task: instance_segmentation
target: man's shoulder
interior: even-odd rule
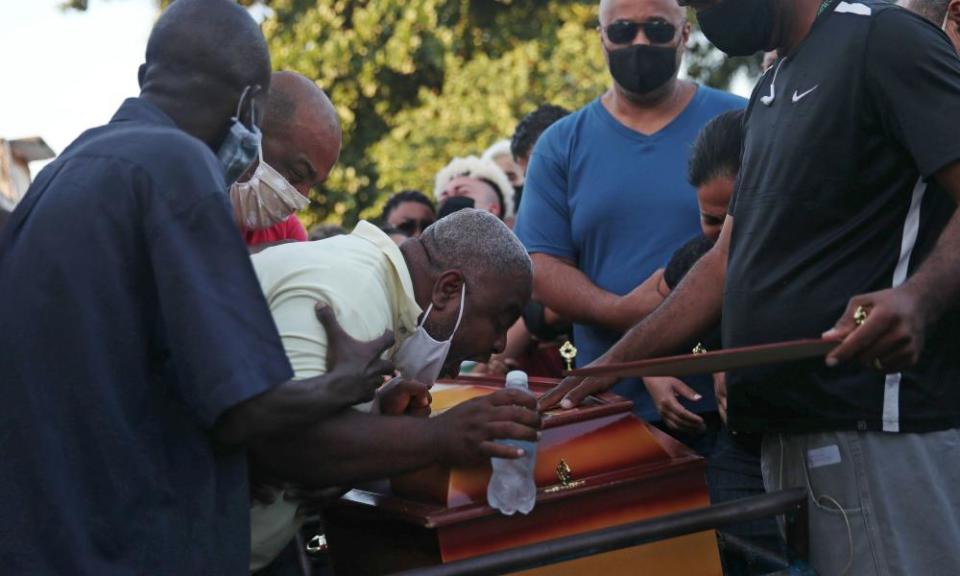
[[[872,48],[887,51],[892,55],[903,49],[907,49],[919,40],[947,43],[946,37],[938,27],[924,17],[910,10],[894,5],[879,1],[865,1],[864,5],[870,9],[868,50]]]
[[[842,49],[844,42],[851,44],[863,43],[866,37],[862,34],[850,34],[855,31],[869,31],[871,35],[877,27],[885,28],[889,26],[901,26],[906,22],[928,26],[933,29],[937,28],[923,17],[894,3],[883,0],[861,0],[853,2],[841,1],[831,8],[832,13],[823,27],[831,29],[830,42],[836,51]],[[838,29],[844,31],[845,34],[838,33]]]
[[[396,298],[391,291],[392,266],[382,251],[366,240],[355,235],[342,235],[318,241],[289,243],[270,247],[252,256],[252,263],[262,290],[272,311],[286,302],[294,304],[303,296],[329,303],[340,313],[348,313],[368,317],[379,315]]]
[[[152,159],[162,162],[201,156],[216,158],[212,151],[201,141],[177,127],[141,122],[113,122],[86,131],[65,151],[63,155],[91,153],[109,150],[111,156],[134,159],[140,162]]]
[[[295,275],[315,273],[332,277],[340,274],[355,281],[362,270],[386,269],[382,251],[370,242],[354,234],[336,236],[322,240],[302,242],[292,242],[270,247],[252,256],[253,265],[262,283],[270,277],[281,278],[291,278]]]
[[[545,130],[540,139],[552,143],[560,143],[568,141],[584,131],[593,127],[592,108],[599,104],[599,100],[594,100],[586,105],[556,121]]]
[[[176,182],[188,181],[222,191],[226,186],[219,171],[217,160],[211,149],[198,139],[175,127],[132,122],[128,123],[114,123],[89,131],[80,137],[64,154],[65,161],[73,158],[98,159],[105,162],[114,161],[143,171],[162,189],[170,191],[175,189],[188,190],[191,186],[181,187],[174,186]]]
[[[746,107],[748,100],[738,95],[732,93],[707,86],[701,85],[698,89],[702,91],[702,96],[705,108],[714,113],[721,113],[730,110],[742,109]]]

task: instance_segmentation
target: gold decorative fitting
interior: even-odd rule
[[[573,345],[571,341],[567,340],[559,349],[560,355],[564,359],[566,371],[569,371],[573,369],[573,362],[577,355],[577,348]]]
[[[854,313],[854,320],[856,325],[860,326],[866,321],[869,316],[869,309],[861,305],[857,307]]]
[[[586,481],[572,481],[572,470],[565,460],[561,459],[555,469],[556,474],[560,484],[551,487],[544,490],[544,493],[551,494],[579,487],[584,485]]]
[[[558,479],[562,485],[566,486],[570,484],[572,479],[572,470],[568,464],[564,459],[561,459],[555,469]]]
[[[707,353],[708,351],[703,345],[702,343],[697,343],[697,345],[693,348],[692,353],[696,355],[703,354]]]

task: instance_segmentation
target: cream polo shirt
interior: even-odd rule
[[[415,331],[422,311],[415,301],[412,279],[400,250],[390,237],[368,222],[360,222],[351,234],[313,242],[290,243],[270,248],[252,257],[255,270],[297,379],[313,378],[326,372],[327,341],[325,331],[315,315],[315,306],[319,301],[332,307],[340,324],[353,338],[363,341],[373,340],[388,330],[393,332],[397,344],[384,355],[389,359],[400,344]],[[251,510],[252,540],[251,570],[257,570],[269,563],[292,539],[302,522],[297,515],[297,504],[285,501],[279,492],[273,505],[254,505]]]
[[[368,222],[361,222],[350,235],[336,236],[322,241],[291,243],[270,248],[252,257],[253,263],[297,380],[322,375],[326,370],[327,336],[313,311],[319,301],[332,307],[340,324],[353,338],[364,341],[375,339],[388,329],[393,332],[398,344],[415,330],[422,310],[415,301],[411,276],[399,248],[387,235]]]

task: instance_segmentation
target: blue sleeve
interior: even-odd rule
[[[533,152],[524,185],[524,191],[515,228],[515,233],[530,253],[542,253],[573,261],[577,261],[577,252],[572,239],[570,214],[568,197],[567,163],[558,151],[556,140],[558,133],[555,126],[541,137]]]
[[[179,388],[175,392],[205,426],[211,427],[225,410],[292,378],[292,372],[276,328],[239,233],[230,216],[226,194],[217,192],[194,196],[185,207],[161,200],[151,203],[147,219],[147,240],[158,298],[159,309]]]

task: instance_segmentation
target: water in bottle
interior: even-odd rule
[[[537,444],[533,442],[512,440],[501,440],[500,444],[521,448],[525,455],[518,459],[509,459],[491,458],[493,471],[487,490],[488,504],[507,516],[519,512],[527,515],[534,507],[536,500],[536,486],[534,480]],[[507,375],[506,387],[528,390],[527,374],[522,371],[512,371]]]

